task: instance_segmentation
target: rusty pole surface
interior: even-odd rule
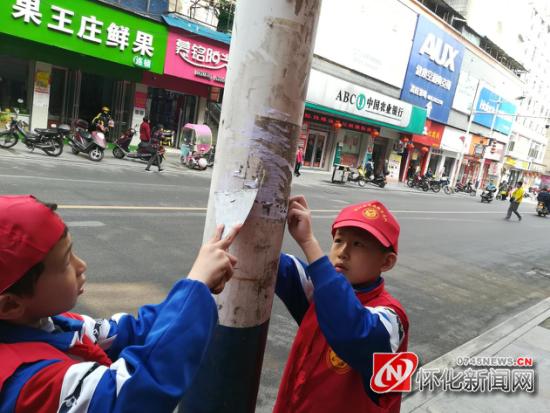
[[[227,227],[242,221],[245,225],[229,251],[238,257],[238,268],[222,294],[216,297],[219,313],[219,322],[206,358],[195,381],[185,396],[179,412],[254,412],[274,293],[279,255],[283,238],[293,168],[304,108],[321,0],[238,0],[229,58],[229,64],[218,136],[217,154],[211,186],[204,235],[204,240],[211,237],[217,224],[224,223]]]

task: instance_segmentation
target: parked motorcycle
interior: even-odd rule
[[[59,156],[63,151],[63,138],[69,135],[71,128],[67,125],[62,125],[55,127],[44,129],[36,128],[34,132],[26,132],[27,124],[18,118],[19,111],[16,108],[15,113],[6,131],[0,132],[0,147],[5,148],[10,148],[16,145],[19,140],[32,151],[36,148],[40,149],[50,156]]]
[[[148,162],[154,154],[154,150],[147,143],[141,143],[138,147],[137,151],[130,151],[129,146],[132,139],[136,132],[134,129],[129,129],[114,142],[113,156],[118,159],[122,159],[126,157],[130,159],[134,159]],[[165,149],[162,145],[157,149],[160,156],[160,165],[164,159]],[[153,165],[158,167],[156,160]]]
[[[426,176],[422,176],[419,174],[417,174],[407,180],[407,185],[412,188],[416,188],[421,189],[425,192],[427,192],[430,188],[430,184],[428,179]]]
[[[350,182],[356,182],[359,186],[364,187],[367,181],[366,174],[366,170],[362,167],[360,167],[355,170],[348,168],[349,172],[347,176],[347,181]]]
[[[98,123],[95,130],[91,132],[88,131],[89,126],[88,122],[82,119],[78,119],[75,123],[75,130],[74,135],[68,137],[71,148],[73,154],[77,155],[81,152],[87,154],[90,160],[98,162],[102,160],[106,146],[106,141],[104,132],[105,128],[102,123]]]
[[[546,217],[550,212],[546,206],[544,202],[538,202],[536,209],[538,216]]]
[[[468,194],[471,196],[475,196],[476,194],[476,190],[473,186],[471,181],[469,181],[465,184],[457,183],[454,189],[454,192],[463,192]]]
[[[496,189],[492,190],[484,190],[481,195],[481,200],[482,204],[484,202],[490,203],[494,198],[494,194],[496,191]]]

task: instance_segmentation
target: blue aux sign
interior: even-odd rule
[[[503,99],[498,95],[486,88],[482,88],[479,94],[478,100],[473,118],[473,122],[493,129],[507,135],[511,133],[512,124],[517,110],[516,105]]]
[[[433,24],[426,17],[419,15],[416,30],[404,83],[401,94],[401,99],[416,105],[427,108],[427,118],[443,123],[447,122],[458,80],[464,53],[464,46],[453,37]]]

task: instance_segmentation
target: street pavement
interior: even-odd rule
[[[520,206],[523,222],[503,220],[508,202],[479,203],[479,197],[425,193],[400,186],[358,188],[355,184],[330,184],[330,174],[305,171],[302,176],[293,180],[292,192],[305,194],[313,211],[314,230],[323,248],[330,247],[330,223],[343,205],[378,198],[393,211],[401,225],[399,264],[385,277],[389,289],[403,304],[411,320],[410,349],[418,354],[422,365],[449,365],[448,356],[463,350],[463,356],[483,354],[493,347],[493,354],[526,354],[535,357],[539,376],[538,394],[513,398],[522,406],[535,412],[548,395],[548,337],[548,322],[540,319],[550,307],[550,259],[548,239],[550,220],[536,216],[534,203],[528,200]],[[175,281],[187,273],[200,246],[204,223],[211,171],[192,171],[181,166],[176,152],[168,154],[165,172],[146,173],[142,162],[114,159],[109,152],[100,164],[66,152],[59,158],[50,158],[40,152],[30,153],[19,144],[14,149],[0,151],[0,193],[32,193],[41,199],[58,203],[73,236],[76,250],[88,263],[86,291],[76,309],[100,318],[121,311],[134,311],[142,304],[160,301]],[[257,406],[258,413],[271,411],[286,358],[297,326],[277,298],[274,303]],[[464,403],[469,397],[438,395],[432,399],[417,391],[405,399],[403,411],[474,411]],[[516,411],[493,394],[483,398],[477,396],[468,403],[481,405],[477,411]],[[286,235],[282,250],[302,256],[294,242]],[[537,323],[517,337],[517,316],[523,314],[522,325]],[[527,322],[533,308],[541,310]]]

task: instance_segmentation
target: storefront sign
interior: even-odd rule
[[[526,161],[517,160],[510,157],[505,157],[505,159],[504,163],[509,166],[519,169],[528,170],[529,168],[529,163]]]
[[[507,135],[511,134],[512,125],[516,111],[516,106],[512,103],[505,100],[500,96],[494,93],[487,88],[482,88],[480,92],[473,121],[478,124],[488,127]]]
[[[40,71],[40,70],[35,72],[35,83],[34,88],[35,92],[49,94],[50,88],[50,72],[44,71]]]
[[[425,127],[422,135],[413,134],[413,142],[428,146],[435,148],[439,148],[441,144],[445,126],[429,120],[426,120]]]
[[[408,62],[410,50],[416,23],[416,13],[398,0],[346,0],[344,8],[340,0],[323,0],[316,37],[314,53],[319,56],[399,88],[402,86]]]
[[[485,158],[490,160],[499,161],[503,158],[505,150],[505,144],[495,141],[497,140],[492,140],[491,144],[487,147]]]
[[[464,46],[449,34],[439,28],[426,17],[419,15],[410,58],[401,95],[401,99],[427,109],[427,117],[442,123],[447,122],[458,80],[464,52]]]
[[[182,32],[170,31],[168,38],[165,73],[174,76],[187,79],[214,86],[223,86],[225,82],[229,53],[228,46],[216,43],[205,38],[199,38],[187,35]]]
[[[350,115],[355,119],[379,125],[393,127],[403,131],[408,131],[412,133],[418,133],[424,128],[425,111],[410,104],[351,83],[318,71],[311,70],[308,91],[306,101],[314,105],[320,105],[321,110],[336,114]]]
[[[473,135],[471,139],[471,142],[469,150],[469,155],[480,158],[481,157],[483,157],[485,146],[489,144],[489,139],[482,136],[477,135]]]
[[[464,149],[469,147],[471,136],[467,137],[464,131],[450,127],[446,125],[443,133],[441,144],[441,149],[458,153],[463,153]]]
[[[150,20],[126,13],[91,0],[1,0],[0,5],[0,32],[14,36],[92,56],[124,65],[138,67],[158,73],[163,72],[167,35],[166,27]]]

